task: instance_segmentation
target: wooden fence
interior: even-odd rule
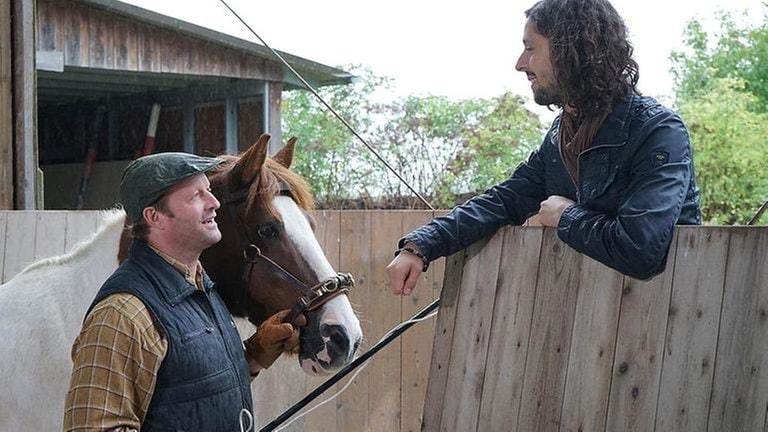
[[[360,314],[365,337],[363,349],[374,344],[392,327],[415,314],[439,295],[443,273],[443,259],[437,262],[424,274],[414,295],[403,298],[390,294],[384,269],[391,259],[398,237],[431,218],[431,211],[321,211],[316,214],[318,238],[333,266],[338,270],[352,273],[358,282],[350,297]],[[340,396],[287,427],[284,431],[372,431],[391,432],[420,431],[431,353],[435,320],[428,320],[414,327],[375,356]],[[0,211],[0,273],[4,282],[34,260],[63,253],[79,241],[88,237],[96,230],[101,217],[97,211]],[[266,424],[325,380],[310,379],[299,369],[296,359],[282,359],[252,382],[258,426]],[[347,378],[318,399],[318,404],[347,384]]]
[[[449,258],[447,269],[440,259],[424,274],[413,296],[401,298],[389,294],[385,273],[397,237],[431,218],[431,211],[322,211],[317,213],[317,236],[335,269],[352,272],[359,284],[350,297],[360,313],[368,347],[392,327],[416,313],[440,295],[444,268],[447,273],[438,322],[428,321],[415,326],[373,358],[340,396],[287,427],[285,431],[434,431],[550,431],[718,431],[735,432],[765,430],[768,389],[768,228],[727,227],[679,228],[673,241],[666,272],[645,283],[626,277],[566,247],[550,229],[507,227],[485,243]],[[100,219],[97,211],[0,211],[0,273],[4,282],[33,260],[61,253],[96,230]],[[281,360],[255,380],[253,386],[258,425],[264,425],[324,380],[306,378],[293,359]],[[347,378],[315,402],[323,401],[348,383]]]
[[[681,227],[676,230],[665,272],[646,282],[626,277],[565,246],[551,229],[508,227],[486,242],[449,258],[437,327],[424,416],[425,431],[712,431],[735,432],[768,430],[766,415],[768,398],[768,227]]]

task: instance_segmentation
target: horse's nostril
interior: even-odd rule
[[[346,353],[350,347],[350,342],[346,332],[342,326],[338,325],[329,325],[323,324],[320,326],[321,334],[324,338],[329,338],[328,346],[329,344],[338,352]]]

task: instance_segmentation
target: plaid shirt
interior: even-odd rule
[[[126,293],[109,295],[95,306],[85,320],[82,328],[72,347],[73,370],[69,390],[65,399],[64,431],[98,431],[131,432],[138,431],[147,412],[155,387],[157,375],[169,345],[155,324],[148,309],[137,297]],[[173,266],[192,284],[203,290],[201,267],[199,263],[195,274],[177,260],[153,248],[159,255]]]

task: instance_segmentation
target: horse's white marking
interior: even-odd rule
[[[317,240],[305,215],[290,197],[279,196],[274,199],[274,205],[284,222],[286,232],[291,241],[307,263],[317,276],[320,281],[333,276],[337,273],[328,261]],[[347,297],[343,296],[338,296],[326,303],[320,318],[321,323],[327,325],[339,325],[345,329],[350,340],[350,348],[347,356],[352,356],[355,347],[355,343],[362,339],[362,330],[358,319],[355,314]]]
[[[330,264],[320,247],[306,217],[295,203],[290,197],[279,196],[274,199],[274,205],[284,222],[286,232],[291,241],[310,267],[316,274],[319,280],[323,280],[336,275],[336,272]]]

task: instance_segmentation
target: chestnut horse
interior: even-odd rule
[[[258,324],[272,313],[298,305],[308,318],[308,324],[302,328],[299,361],[306,372],[314,375],[334,372],[351,361],[362,338],[362,330],[344,290],[351,286],[350,279],[335,272],[325,257],[312,231],[313,196],[302,178],[290,170],[296,139],[292,138],[274,158],[267,158],[268,135],[264,135],[241,156],[222,156],[225,162],[209,174],[212,190],[222,204],[216,219],[223,236],[221,242],[205,251],[201,260],[232,314]],[[68,387],[71,368],[70,347],[80,328],[85,312],[100,286],[118,265],[117,253],[125,217],[123,211],[112,211],[104,218],[106,222],[91,239],[79,244],[66,254],[33,263],[0,287],[0,333],[4,335],[0,350],[0,431],[42,431],[61,430],[64,398]]]
[[[362,330],[346,295],[338,295],[350,280],[336,273],[321,249],[313,233],[313,221],[310,215],[314,205],[311,192],[304,179],[290,170],[296,140],[295,136],[272,158],[267,157],[268,135],[263,135],[250,149],[238,157],[222,156],[225,162],[209,174],[212,191],[221,203],[217,220],[222,234],[222,241],[203,252],[201,261],[232,314],[238,317],[245,317],[256,325],[280,310],[293,308],[299,299],[311,294],[310,290],[335,284],[331,293],[324,293],[305,312],[309,324],[302,328],[299,359],[303,369],[311,374],[327,374],[336,371],[351,361],[362,339]]]

